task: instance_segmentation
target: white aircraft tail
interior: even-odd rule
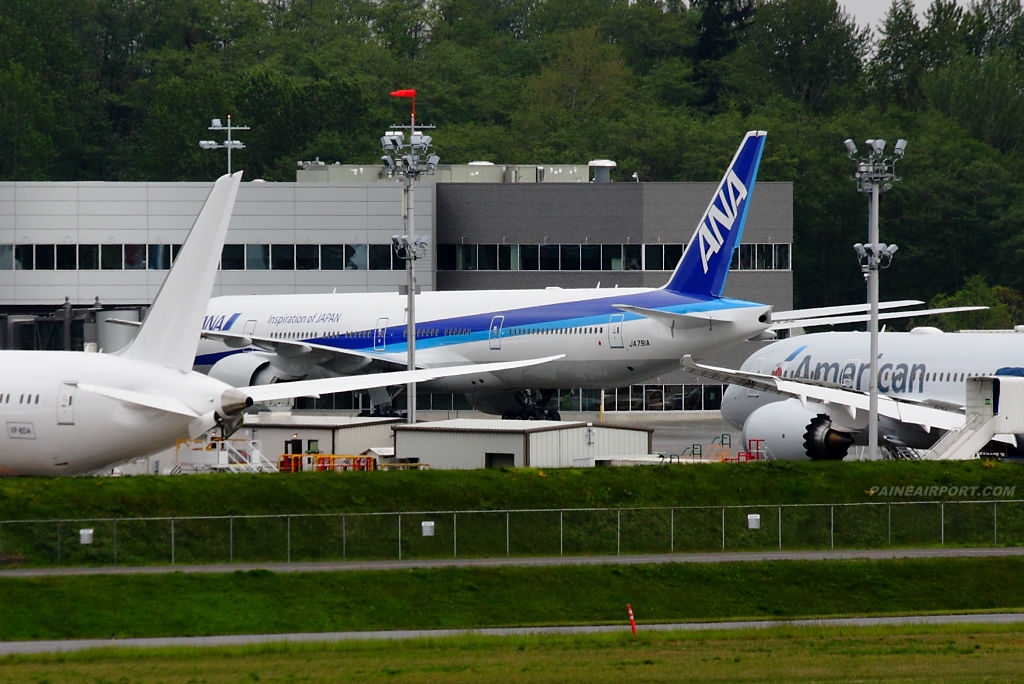
[[[202,322],[206,312],[242,174],[238,172],[218,179],[214,185],[135,339],[122,353],[124,357],[156,364],[187,372],[191,371],[201,332]]]

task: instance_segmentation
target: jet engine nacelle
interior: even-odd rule
[[[216,362],[209,371],[209,376],[235,387],[269,384],[281,380],[290,380],[294,378],[271,366],[268,357],[259,353],[251,352],[230,355]]]
[[[743,444],[748,444],[751,439],[764,440],[763,447],[773,458],[784,460],[840,460],[845,457],[853,440],[850,434],[832,429],[830,418],[811,407],[805,407],[796,398],[768,404],[759,408],[749,415],[743,427]]]

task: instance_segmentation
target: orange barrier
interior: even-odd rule
[[[376,458],[369,456],[335,455],[331,454],[284,454],[279,457],[278,471],[284,473],[323,471],[341,472],[346,471],[376,471]]]

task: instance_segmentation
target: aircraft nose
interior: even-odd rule
[[[742,398],[745,392],[744,388],[734,385],[729,385],[724,392],[720,411],[723,418],[732,426],[738,429],[742,430],[747,414],[742,405]]]

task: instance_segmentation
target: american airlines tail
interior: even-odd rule
[[[175,268],[171,269],[134,341],[121,353],[123,357],[176,369],[184,373],[191,371],[219,260],[242,175],[242,171],[223,176],[216,181],[177,258]]]
[[[690,240],[684,255],[664,289],[677,293],[705,297],[721,297],[728,274],[734,250],[740,242],[767,134],[765,131],[750,131],[746,135],[728,168]]]

